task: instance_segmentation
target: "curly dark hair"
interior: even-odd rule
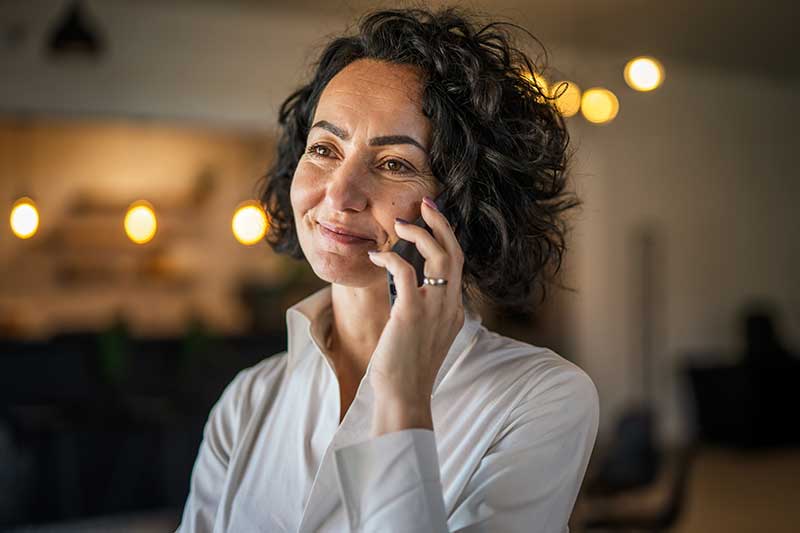
[[[279,108],[280,134],[275,162],[265,175],[258,195],[272,222],[266,239],[274,251],[304,259],[297,235],[290,200],[290,184],[305,145],[318,100],[327,83],[349,63],[367,58],[417,66],[423,77],[422,112],[432,123],[432,145],[429,153],[431,170],[442,186],[442,204],[464,253],[463,290],[467,303],[478,301],[515,311],[532,311],[545,297],[547,283],[556,282],[566,248],[567,226],[561,213],[582,203],[565,188],[569,138],[563,118],[531,73],[538,72],[529,56],[515,46],[506,27],[519,28],[540,44],[527,30],[509,22],[492,22],[479,27],[474,16],[452,6],[436,11],[418,8],[372,11],[361,18],[355,35],[337,37],[327,44],[315,65],[314,78],[291,94]],[[539,290],[540,300],[531,297]]]

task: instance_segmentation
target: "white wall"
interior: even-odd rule
[[[800,219],[795,204],[800,196],[796,158],[799,146],[795,117],[797,87],[783,86],[731,73],[702,70],[668,63],[667,83],[655,93],[642,95],[619,85],[621,112],[613,123],[602,128],[573,120],[573,132],[580,146],[577,179],[587,203],[576,230],[574,276],[583,292],[571,302],[576,321],[580,360],[599,385],[605,430],[623,407],[640,398],[638,357],[641,322],[638,305],[640,276],[635,236],[640,227],[648,225],[656,229],[658,265],[655,335],[658,408],[663,417],[662,435],[669,439],[681,438],[686,427],[681,411],[685,400],[677,372],[689,353],[706,354],[709,361],[715,353],[731,361],[742,347],[738,320],[740,308],[752,298],[772,299],[781,313],[779,326],[789,347],[800,349]]]
[[[576,149],[575,177],[586,204],[577,223],[569,272],[580,294],[567,297],[574,334],[572,356],[593,375],[601,394],[604,432],[622,408],[639,395],[636,360],[641,323],[636,307],[638,277],[634,236],[641,224],[653,224],[658,231],[662,296],[655,326],[659,403],[665,438],[680,438],[684,431],[677,368],[685,352],[721,352],[732,354],[738,349],[737,312],[750,296],[774,299],[783,313],[780,325],[790,345],[800,349],[800,248],[797,235],[800,223],[794,204],[800,196],[795,160],[798,136],[794,123],[796,86],[783,86],[734,72],[701,70],[663,58],[667,68],[667,84],[652,94],[638,94],[624,86],[620,72],[626,58],[568,49],[568,43],[546,43],[553,53],[550,62],[583,86],[604,85],[616,90],[622,103],[619,117],[607,126],[593,126],[576,117],[569,121]],[[15,20],[35,22],[27,39],[15,48],[6,46],[0,53],[4,83],[0,84],[0,110],[12,113],[60,113],[181,119],[248,129],[273,129],[275,109],[303,76],[316,46],[345,26],[346,14],[339,18],[240,4],[235,11],[222,2],[175,3],[87,2],[109,37],[110,54],[98,65],[48,63],[41,55],[39,45],[46,22],[41,13],[54,12],[63,2],[38,0],[0,8]]]
[[[97,115],[120,115],[191,120],[259,130],[270,129],[279,104],[304,75],[313,46],[323,44],[325,35],[344,27],[346,18],[338,22],[329,14],[324,17],[276,6],[266,8],[247,2],[136,2],[116,0],[84,2],[90,15],[106,36],[107,54],[99,61],[55,61],[45,55],[44,45],[49,28],[59,19],[68,2],[61,0],[31,0],[0,5],[0,18],[29,28],[25,40],[16,46],[0,47],[3,81],[0,85],[0,111],[77,113]]]

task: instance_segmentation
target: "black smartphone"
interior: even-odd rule
[[[418,287],[422,285],[424,276],[424,259],[417,249],[414,243],[400,238],[397,243],[391,249],[411,264],[415,268]],[[394,304],[397,294],[393,276],[387,269],[387,274],[389,293],[390,307]],[[422,215],[411,223],[425,229],[432,234],[432,230],[425,222]],[[437,207],[443,214],[443,200],[442,193],[433,200]]]

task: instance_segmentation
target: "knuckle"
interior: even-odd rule
[[[390,251],[386,253],[386,260],[387,264],[393,268],[395,264],[401,263],[399,254],[396,253],[396,252]]]
[[[398,267],[400,274],[406,276],[410,274],[414,274],[415,272],[414,267],[406,260],[398,257]]]
[[[407,263],[400,264],[398,275],[402,277],[405,281],[410,283],[416,281],[416,273],[414,267]]]

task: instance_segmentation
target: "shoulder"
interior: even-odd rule
[[[287,362],[287,352],[284,351],[266,358],[255,364],[240,371],[234,379],[240,381],[239,387],[251,395],[260,395],[264,393],[265,389],[281,379],[286,368]]]
[[[233,401],[240,402],[242,409],[251,409],[267,395],[274,391],[279,385],[285,374],[287,362],[287,352],[282,352],[266,358],[252,366],[240,370],[228,386]]]
[[[287,361],[287,352],[282,352],[266,358],[254,365],[240,370],[224,389],[212,411],[218,411],[221,416],[228,419],[229,423],[237,428],[242,427],[250,419],[252,414],[259,404],[263,402],[266,396],[277,390],[284,375]]]
[[[470,367],[479,379],[490,382],[508,392],[511,419],[525,411],[548,412],[564,422],[577,422],[596,427],[599,416],[599,402],[597,390],[591,378],[584,370],[549,348],[537,346],[499,334],[482,327],[465,366]]]

